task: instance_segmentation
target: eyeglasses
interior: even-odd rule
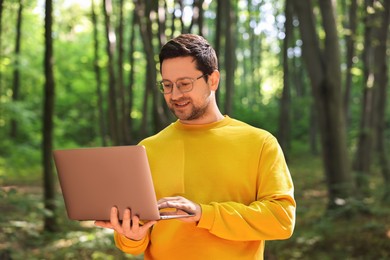
[[[206,76],[208,74],[204,74],[196,78],[182,78],[178,79],[175,83],[169,80],[163,80],[158,82],[157,84],[162,94],[168,94],[172,93],[173,89],[173,86],[176,85],[176,86],[180,92],[184,93],[192,91],[194,82],[199,79]]]

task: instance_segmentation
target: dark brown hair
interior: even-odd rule
[[[192,57],[196,62],[196,68],[206,75],[210,75],[214,71],[218,69],[218,62],[215,50],[212,47],[207,41],[206,39],[201,36],[193,34],[183,34],[169,41],[162,47],[159,55],[160,65],[160,72],[163,61],[166,59],[181,57]]]

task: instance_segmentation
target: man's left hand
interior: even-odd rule
[[[174,214],[191,214],[195,216],[183,218],[178,218],[182,221],[187,222],[198,222],[200,219],[202,213],[200,205],[185,198],[180,196],[176,196],[174,197],[165,197],[159,200],[158,203],[158,208],[160,209],[173,208],[177,210],[174,212],[165,212],[163,213]]]

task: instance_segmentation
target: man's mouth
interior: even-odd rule
[[[176,107],[180,108],[184,107],[190,103],[189,101],[183,101],[179,102],[172,102],[172,104]]]

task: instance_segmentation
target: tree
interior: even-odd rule
[[[261,16],[259,10],[264,2],[248,0],[248,8],[249,18],[247,22],[247,25],[249,37],[248,47],[250,51],[249,57],[247,57],[246,62],[248,68],[245,73],[245,78],[247,82],[245,85],[250,86],[245,89],[243,96],[247,99],[249,104],[257,105],[256,94],[250,91],[254,89],[256,90],[258,89],[254,87],[261,81],[259,75],[258,70],[261,66],[262,46],[262,36],[255,32],[254,24],[258,24]]]
[[[123,16],[124,1],[120,0],[119,5],[119,14],[118,37],[118,56],[117,60],[118,66],[117,72],[118,70],[118,98],[120,106],[119,120],[120,124],[119,125],[119,132],[121,132],[120,137],[121,137],[120,144],[130,144],[130,138],[128,124],[128,119],[129,115],[127,107],[128,107],[128,103],[126,98],[127,96],[127,92],[125,88],[124,75],[123,76],[124,68],[124,55],[125,57],[124,50],[124,14]]]
[[[389,41],[390,8],[390,1],[383,1],[383,8],[382,17],[383,21],[378,31],[378,37],[379,43],[376,49],[375,56],[378,63],[376,63],[377,69],[375,70],[376,74],[376,83],[378,86],[379,96],[378,105],[377,103],[378,109],[378,142],[379,160],[382,170],[381,168],[384,181],[384,192],[383,199],[385,203],[390,203],[390,164],[389,153],[387,143],[385,136],[386,122],[386,107],[388,103],[386,92],[388,94],[389,86],[389,75],[388,77],[389,57],[386,45]]]
[[[363,195],[368,195],[369,190],[368,181],[370,172],[374,157],[375,151],[377,151],[376,147],[384,145],[384,140],[378,140],[378,134],[382,136],[384,132],[378,131],[380,123],[383,127],[385,121],[384,116],[387,79],[387,70],[386,47],[389,22],[386,16],[387,8],[381,4],[381,1],[373,0],[367,0],[365,8],[366,12],[365,21],[364,48],[363,54],[364,74],[364,83],[362,109],[359,139],[353,168],[357,174],[357,181],[358,187]]]
[[[217,37],[215,37],[215,48],[216,54],[218,58],[218,63],[219,61],[218,67],[221,72],[221,77],[223,76],[222,71],[224,66],[224,62],[222,52],[223,48],[223,44],[225,41],[225,33],[224,33],[226,25],[225,21],[226,19],[226,12],[225,8],[226,6],[223,2],[223,0],[217,0],[217,4],[216,25],[216,33]],[[216,93],[217,104],[218,103],[220,103],[220,99],[221,87]]]
[[[358,143],[354,165],[354,169],[357,174],[357,183],[360,190],[360,194],[369,195],[369,187],[368,183],[371,167],[373,163],[374,155],[379,149],[379,156],[383,174],[388,189],[389,183],[389,174],[390,169],[387,157],[384,134],[386,101],[386,90],[388,87],[388,72],[387,67],[388,57],[386,53],[386,48],[389,25],[389,4],[386,0],[382,6],[381,1],[373,0],[366,1],[365,36],[364,38],[365,46],[363,54],[364,68],[364,84],[362,110]]]
[[[196,23],[198,26],[198,34],[202,36],[203,36],[204,23],[204,19],[203,17],[204,11],[202,6],[204,2],[204,0],[194,0],[193,4],[193,8],[194,16],[191,23],[189,30],[191,32],[193,31],[193,27]]]
[[[20,98],[20,63],[19,58],[20,60],[21,38],[22,16],[23,8],[23,4],[22,0],[19,0],[19,5],[17,19],[16,35],[15,48],[15,52],[14,69],[13,73],[12,96],[12,101],[14,102],[18,102]],[[16,120],[12,118],[11,123],[10,137],[14,139],[17,137],[18,133],[18,124]]]
[[[355,53],[356,30],[357,28],[357,0],[351,0],[350,6],[348,8],[344,8],[349,10],[348,17],[348,21],[345,26],[346,28],[345,43],[346,41],[346,77],[345,81],[344,100],[344,105],[346,120],[347,125],[349,125],[350,117],[350,103],[352,83],[353,74],[352,76],[353,60]]]
[[[92,0],[91,9],[91,15],[93,27],[94,50],[94,60],[93,64],[95,76],[96,84],[96,92],[98,100],[97,103],[98,110],[99,126],[100,134],[103,146],[107,146],[106,137],[107,133],[106,132],[105,115],[104,117],[103,100],[102,85],[101,72],[99,64],[99,48],[98,31],[98,27],[97,16],[95,11],[95,7],[94,0]]]
[[[319,1],[323,27],[325,35],[325,41],[322,50],[316,30],[312,3],[311,1],[293,0],[294,8],[299,20],[299,27],[301,36],[303,43],[303,56],[309,75],[320,128],[323,159],[329,194],[329,209],[332,209],[343,204],[345,200],[353,195],[353,179],[351,174],[346,142],[346,135],[345,122],[341,91],[340,54],[336,23],[334,15],[334,11],[331,0],[327,0]]]
[[[127,114],[129,115],[127,123],[128,125],[129,133],[129,140],[132,141],[134,135],[133,134],[133,118],[131,114],[131,111],[133,111],[134,97],[134,93],[135,71],[134,66],[135,68],[135,60],[134,56],[135,50],[135,37],[136,39],[135,33],[137,24],[136,21],[136,15],[134,10],[132,17],[132,23],[134,25],[130,27],[129,51],[129,62],[131,70],[130,71],[128,77],[129,77],[127,90],[128,94],[128,99]]]
[[[234,23],[235,25],[235,13],[234,6],[232,6],[231,0],[229,0],[224,2],[226,14],[225,29],[226,29],[225,34],[225,74],[225,89],[226,91],[224,107],[225,113],[231,115],[233,111],[233,97],[235,77],[236,61],[235,56],[236,58],[235,51],[235,37],[236,33]]]
[[[1,21],[3,21],[2,16],[3,18],[3,4],[4,0],[0,0],[0,61],[2,57],[2,26],[3,22]],[[0,69],[0,97],[2,94],[2,72]]]
[[[292,20],[293,16],[293,12],[292,8],[291,1],[286,1],[285,6],[285,15],[286,19],[284,29],[285,27],[285,37],[283,41],[283,87],[282,96],[280,101],[279,124],[279,129],[278,140],[285,153],[286,157],[288,157],[289,144],[291,127],[290,111],[291,95],[290,90],[289,67],[288,50],[290,45],[293,28]]]
[[[56,230],[55,203],[55,194],[54,175],[52,161],[53,133],[53,118],[54,108],[55,84],[53,70],[53,51],[52,28],[53,22],[52,13],[53,9],[52,0],[46,0],[45,11],[45,46],[44,65],[45,77],[44,96],[43,119],[43,154],[44,186],[44,206],[48,213],[44,216],[44,230],[49,231],[54,231]]]
[[[157,73],[156,69],[155,50],[153,43],[153,39],[152,22],[150,18],[151,11],[157,12],[153,8],[153,1],[139,1],[136,2],[135,13],[140,30],[143,46],[146,56],[147,65],[145,77],[146,77],[143,111],[143,116],[141,130],[142,136],[146,136],[147,130],[147,113],[149,96],[151,93],[153,102],[152,107],[153,122],[155,127],[155,131],[161,130],[167,125],[169,121],[162,104],[161,96],[156,87]]]
[[[106,45],[106,51],[108,58],[108,63],[107,67],[109,80],[108,85],[108,93],[109,91],[108,100],[109,121],[110,129],[110,134],[113,144],[116,145],[120,144],[120,132],[118,128],[117,98],[117,94],[116,85],[117,85],[114,66],[114,60],[116,44],[116,35],[112,25],[111,26],[112,4],[112,0],[103,0],[103,5],[105,20],[105,27],[107,44]]]

